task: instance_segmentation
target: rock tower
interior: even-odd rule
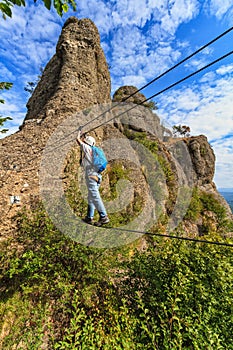
[[[31,205],[38,196],[39,191],[38,174],[42,150],[43,150],[49,137],[59,124],[68,116],[94,105],[110,102],[110,77],[107,63],[102,49],[100,45],[100,39],[98,31],[94,23],[88,19],[79,19],[72,17],[65,22],[56,47],[56,52],[45,68],[41,79],[27,104],[28,111],[19,132],[0,140],[0,162],[1,166],[0,173],[1,200],[0,205],[0,234],[5,234],[13,228],[11,219],[20,208],[17,206]]]
[[[15,214],[24,207],[31,209],[41,198],[41,193],[46,193],[49,199],[59,199],[65,187],[69,186],[74,179],[72,171],[63,172],[72,165],[75,173],[80,150],[75,148],[75,160],[73,164],[69,152],[74,149],[75,139],[78,126],[90,123],[90,129],[84,131],[93,131],[100,141],[110,140],[112,147],[108,158],[114,166],[113,154],[130,177],[133,188],[127,196],[129,213],[133,217],[135,207],[140,213],[133,222],[136,229],[141,230],[155,218],[165,215],[169,218],[170,228],[175,227],[184,216],[191,201],[191,191],[187,197],[187,188],[197,188],[202,192],[213,195],[216,200],[226,207],[229,218],[233,217],[227,204],[217,191],[213,181],[215,162],[215,156],[205,135],[181,138],[171,138],[157,115],[150,110],[153,105],[143,103],[145,96],[138,92],[136,87],[128,86],[119,88],[113,96],[116,109],[109,111],[110,95],[110,76],[105,57],[100,45],[100,40],[97,28],[91,20],[71,17],[65,23],[58,41],[55,54],[48,63],[36,88],[27,105],[28,111],[19,132],[0,140],[0,184],[1,190],[0,213],[0,229],[3,239],[13,233],[16,226]],[[203,227],[210,226],[217,232],[217,214],[207,210],[201,210],[195,222],[186,219],[184,227],[188,234],[198,235],[203,233]],[[100,127],[101,123],[94,121],[96,114],[103,111],[105,121],[113,120],[108,126]],[[111,188],[108,174],[105,178],[105,189]],[[57,183],[61,183],[59,196],[56,198]],[[51,185],[55,182],[55,191],[51,193]],[[109,207],[116,204],[110,197]],[[152,216],[143,215],[148,211]],[[50,153],[45,153],[51,145]],[[128,106],[132,112],[125,111]],[[55,149],[56,156],[51,155]],[[55,171],[60,163],[59,171]],[[42,181],[41,173],[46,181]],[[155,196],[151,195],[151,187]],[[147,167],[143,165],[146,159]]]

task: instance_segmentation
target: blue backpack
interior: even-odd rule
[[[108,163],[108,162],[105,155],[103,150],[100,148],[96,146],[92,146],[92,160],[93,166],[96,172],[100,173],[104,171],[105,170]]]

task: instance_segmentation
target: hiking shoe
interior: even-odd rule
[[[90,218],[86,216],[84,219],[81,220],[88,224],[93,224],[93,218]]]
[[[99,221],[95,223],[95,226],[101,226],[110,222],[110,221],[107,215],[99,219]]]

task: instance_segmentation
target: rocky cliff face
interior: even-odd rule
[[[79,20],[72,16],[66,21],[57,44],[56,52],[47,65],[39,83],[27,104],[28,112],[19,132],[0,140],[0,162],[1,166],[0,179],[1,192],[0,215],[1,220],[0,227],[1,234],[12,230],[11,218],[25,205],[31,205],[39,195],[39,183],[38,174],[40,166],[41,155],[49,137],[67,116],[76,114],[92,105],[110,102],[110,77],[108,67],[100,44],[100,40],[97,28],[91,20],[87,19]],[[20,197],[20,203],[10,203],[16,195]]]
[[[33,94],[27,103],[28,112],[26,116],[25,121],[32,119],[43,119],[49,116],[57,118],[57,114],[61,114],[74,113],[81,109],[83,109],[90,105],[105,103],[110,101],[110,77],[108,68],[105,57],[100,45],[100,40],[98,31],[95,25],[88,19],[79,20],[74,17],[70,17],[65,23],[56,48],[56,53],[46,66],[41,79]]]
[[[71,194],[75,205],[70,204],[76,215],[82,215],[79,193],[75,186],[82,183],[77,174],[79,155],[79,150],[75,142],[75,132],[79,125],[87,125],[85,132],[96,127],[91,133],[103,146],[107,154],[110,165],[108,172],[104,177],[103,193],[108,211],[117,225],[127,222],[129,228],[142,230],[146,228],[164,232],[168,229],[174,229],[183,221],[183,229],[189,234],[196,235],[204,233],[203,227],[210,227],[218,231],[217,213],[211,211],[210,205],[205,209],[206,198],[201,199],[193,198],[193,192],[199,191],[199,197],[204,193],[211,194],[216,201],[225,207],[228,217],[231,217],[230,210],[223,198],[219,195],[213,182],[215,159],[214,154],[205,136],[182,138],[165,138],[167,131],[160,122],[159,117],[146,106],[141,105],[146,96],[136,92],[137,88],[128,86],[120,88],[113,96],[114,105],[110,104],[110,77],[107,65],[100,43],[98,31],[94,24],[89,19],[79,20],[72,17],[65,23],[57,45],[56,52],[45,68],[42,78],[28,102],[28,111],[20,131],[0,141],[1,176],[0,181],[2,200],[0,204],[1,216],[0,230],[6,237],[15,227],[14,215],[25,206],[30,210],[41,197],[41,186],[48,197],[60,200],[53,188],[54,183],[59,183],[61,193]],[[100,113],[104,114],[101,119],[91,123]],[[113,120],[106,125],[98,126],[109,119]],[[119,178],[126,184],[117,185]],[[125,101],[130,94],[134,95]]]

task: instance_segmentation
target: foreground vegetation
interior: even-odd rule
[[[82,246],[59,232],[48,217],[42,206],[39,202],[30,214],[23,210],[17,218],[17,231],[13,236],[3,243],[1,259],[1,300],[0,311],[3,316],[1,322],[0,350],[23,349],[34,350],[38,349],[123,350],[154,350],[196,350],[203,349],[208,350],[233,349],[233,263],[232,247],[183,241],[155,236],[153,233],[163,233],[168,219],[168,214],[160,217],[155,227],[151,228],[151,235],[147,235],[129,245],[113,249],[99,249]],[[233,231],[233,224],[226,215],[226,211],[213,195],[201,192],[198,188],[194,188],[190,204],[183,221],[193,224],[201,223],[199,233],[202,240],[233,243],[232,239],[225,237],[227,232]],[[65,170],[66,176],[65,194],[70,206],[77,216],[84,217],[86,210],[86,204],[82,197],[78,184],[79,179],[74,168],[79,155],[73,152]],[[156,157],[164,174],[169,191],[169,202],[166,208],[168,212],[173,209],[176,189],[173,172],[169,164],[158,151],[159,145],[142,134],[135,133],[129,136],[143,145]],[[130,169],[117,162],[113,162],[108,172],[109,192],[102,193],[104,200],[117,198],[116,184],[121,179],[132,180],[133,176]],[[117,227],[125,224],[137,217],[143,207],[143,200],[138,193],[134,199],[124,210],[110,214],[111,221],[110,225]],[[174,232],[176,236],[185,234],[181,223]],[[156,199],[160,195],[156,191]],[[159,185],[153,190],[158,191]]]
[[[59,233],[47,217],[42,207],[38,207],[30,217],[23,212],[18,219],[18,233],[5,244],[2,250],[1,265],[2,293],[1,308],[2,320],[1,345],[2,349],[148,349],[233,349],[233,304],[232,300],[233,280],[232,248],[201,243],[194,243],[150,237],[147,242],[148,250],[138,252],[139,241],[130,246],[119,249],[103,250],[84,247]],[[221,237],[209,233],[201,239],[223,241]]]

